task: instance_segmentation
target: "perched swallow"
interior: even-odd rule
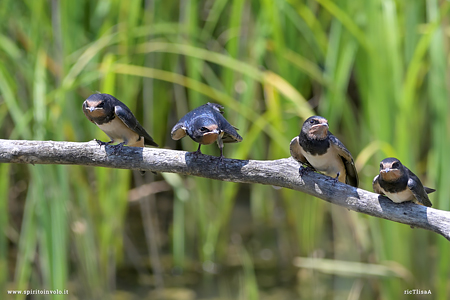
[[[293,138],[290,144],[290,148],[291,156],[302,164],[306,165],[326,175],[334,178],[344,183],[357,187],[358,185],[358,176],[351,153],[346,148],[328,129],[328,123],[326,119],[320,116],[311,116],[304,122],[299,136]],[[301,169],[302,172],[308,169]]]
[[[407,201],[412,201],[415,203],[430,207],[432,206],[427,194],[434,192],[436,190],[426,187],[424,187],[418,177],[406,167],[397,159],[391,157],[383,160],[380,164],[380,170],[379,175],[375,176],[373,183],[373,189],[375,193],[382,194],[386,196],[394,202],[399,203]]]
[[[101,130],[105,132],[111,140],[105,143],[98,140],[96,141],[101,145],[108,145],[115,142],[121,142],[118,146],[122,147],[124,144],[133,147],[144,147],[144,145],[158,146],[151,137],[141,125],[127,106],[123,103],[111,95],[107,94],[93,94],[86,99],[83,104],[83,112],[90,121],[98,126]]]
[[[222,106],[218,104],[208,102],[208,103],[197,108],[189,112],[183,117],[179,121],[172,129],[171,136],[173,140],[178,140],[186,136],[186,134],[193,140],[199,144],[198,150],[194,153],[201,154],[200,145],[208,145],[214,143],[216,140],[220,151],[220,158],[223,159],[223,143],[233,143],[242,141],[243,138],[237,133],[237,129],[233,126],[223,117]]]

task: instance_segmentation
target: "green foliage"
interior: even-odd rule
[[[298,134],[303,120],[316,113],[328,118],[332,132],[340,138],[356,158],[362,188],[370,190],[380,159],[394,155],[437,191],[431,197],[434,208],[450,210],[449,129],[447,28],[450,2],[437,0],[299,1],[290,0],[262,1],[136,1],[102,0],[57,1],[26,1],[3,0],[0,4],[0,132],[1,138],[80,141],[108,138],[84,117],[80,107],[85,98],[97,91],[112,94],[129,106],[158,144],[173,149],[195,150],[197,145],[187,138],[178,143],[170,139],[169,132],[178,119],[190,110],[208,101],[225,105],[225,117],[240,130],[244,142],[225,146],[225,157],[241,159],[277,159],[289,156],[289,140]],[[138,224],[159,223],[158,237],[137,236],[137,241],[148,239],[157,245],[163,266],[165,286],[189,287],[205,298],[235,299],[304,298],[395,299],[409,288],[431,290],[435,299],[449,298],[450,259],[448,241],[433,233],[366,216],[335,207],[301,193],[264,186],[249,186],[167,174],[155,176],[169,184],[171,191],[157,195],[152,220],[129,217],[134,207],[127,194],[136,184],[130,171],[72,166],[37,166],[1,165],[0,174],[0,286],[4,294],[5,289],[68,289],[71,297],[95,299],[119,296],[119,290],[131,291],[123,299],[140,298],[139,291],[152,289],[158,280],[148,275],[155,270],[147,251],[136,252],[134,243],[122,237]],[[368,270],[351,270],[359,276],[344,277],[328,260],[358,262]],[[326,272],[314,266],[297,270],[291,262],[295,256],[314,258],[329,266]],[[159,202],[169,202],[173,216],[164,220]],[[388,271],[376,277],[369,275],[376,264]],[[137,279],[127,284],[126,270],[131,265]],[[205,154],[218,155],[217,146],[202,147]]]

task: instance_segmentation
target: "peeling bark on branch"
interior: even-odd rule
[[[450,212],[429,208],[411,203],[395,204],[387,198],[365,190],[357,189],[339,182],[333,184],[329,178],[317,173],[311,172],[299,177],[299,164],[291,158],[267,161],[224,159],[221,164],[218,157],[203,155],[195,155],[189,152],[155,148],[145,148],[125,147],[119,153],[115,153],[111,147],[101,147],[94,141],[83,143],[43,141],[5,140],[0,140],[0,163],[43,164],[56,164],[79,165],[141,170],[148,170],[158,172],[169,172],[202,177],[218,180],[243,183],[254,183],[278,186],[303,192],[337,205],[342,206],[354,211],[433,231],[450,240]]]

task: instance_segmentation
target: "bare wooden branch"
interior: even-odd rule
[[[450,212],[429,208],[411,203],[395,204],[387,198],[371,192],[330,180],[330,178],[310,171],[301,177],[299,175],[299,164],[291,158],[267,161],[224,159],[221,163],[218,157],[203,155],[196,155],[189,152],[155,148],[145,148],[125,147],[116,154],[111,146],[101,147],[94,141],[83,143],[46,141],[0,140],[0,163],[43,164],[56,164],[79,165],[141,170],[149,170],[157,172],[169,172],[202,177],[218,180],[243,183],[253,183],[277,186],[304,192],[331,203],[342,206],[354,211],[433,231],[450,240]]]

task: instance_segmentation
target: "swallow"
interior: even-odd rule
[[[373,183],[373,189],[375,193],[381,194],[386,196],[395,203],[399,203],[407,201],[411,201],[417,204],[423,205],[429,207],[433,206],[427,194],[434,192],[436,190],[423,186],[419,178],[411,171],[401,163],[398,159],[390,157],[381,161],[379,175],[375,176]]]
[[[231,143],[240,142],[244,139],[237,133],[238,129],[230,124],[223,116],[223,111],[224,107],[218,104],[208,102],[208,103],[201,106],[189,112],[183,117],[179,121],[172,129],[171,136],[173,140],[178,140],[186,136],[186,134],[193,140],[199,144],[198,150],[193,153],[201,154],[201,145],[208,145],[213,143],[216,141],[220,150],[220,159],[223,159],[223,143]]]
[[[86,99],[82,105],[84,114],[91,122],[95,124],[110,138],[110,142],[104,142],[96,140],[100,145],[108,145],[115,142],[121,142],[116,146],[121,147],[125,144],[134,147],[144,147],[145,145],[149,145],[158,147],[158,145],[141,125],[128,107],[123,103],[111,95],[107,94],[93,94]]]
[[[339,139],[336,138],[328,129],[328,121],[324,118],[320,116],[310,116],[303,124],[300,134],[291,140],[290,147],[291,156],[300,163],[308,167],[300,170],[301,174],[311,168],[317,171],[349,185],[356,187],[358,186],[358,177],[353,158],[351,154]]]

